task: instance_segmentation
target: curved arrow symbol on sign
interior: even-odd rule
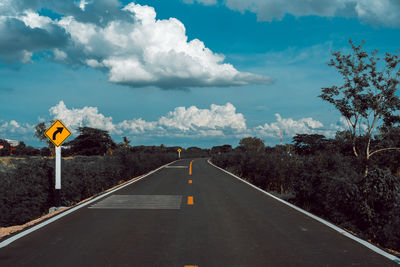
[[[61,134],[64,128],[62,127],[57,127],[57,129],[53,134],[53,140],[56,140],[56,136],[59,132]]]

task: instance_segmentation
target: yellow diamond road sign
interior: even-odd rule
[[[180,148],[176,151],[181,152],[181,149]]]
[[[56,120],[53,124],[53,125],[48,128],[45,133],[46,137],[56,146],[59,147],[71,134],[71,133],[68,129],[60,120]]]

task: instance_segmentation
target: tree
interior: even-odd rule
[[[211,152],[212,154],[216,154],[227,153],[232,151],[232,146],[227,144],[220,146],[214,146],[211,148]]]
[[[72,153],[89,156],[94,155],[104,155],[110,148],[115,149],[116,145],[109,135],[107,131],[102,130],[88,127],[80,127],[78,129],[79,135],[73,140],[67,143],[71,148]]]
[[[296,152],[300,155],[313,155],[318,151],[320,151],[326,149],[328,142],[324,135],[314,134],[298,134],[293,137],[294,147]]]
[[[240,140],[239,144],[241,148],[242,149],[247,152],[260,152],[265,150],[265,146],[264,142],[260,138],[254,137],[248,137]]]
[[[45,136],[45,132],[47,129],[46,123],[45,122],[41,122],[35,126],[35,130],[34,137],[38,138],[41,142],[46,142],[46,143],[48,147],[52,147],[52,144],[50,140]],[[53,121],[49,122],[52,123],[52,122]]]
[[[396,93],[399,85],[400,69],[400,64],[399,55],[392,55],[387,52],[383,59],[376,56],[379,51],[375,50],[369,55],[362,47],[364,43],[356,47],[351,40],[349,40],[352,50],[352,54],[343,54],[339,51],[332,53],[333,57],[328,65],[335,67],[342,76],[344,80],[344,84],[340,86],[334,86],[322,88],[322,94],[318,96],[333,105],[346,119],[350,127],[353,153],[356,157],[360,157],[366,161],[365,168],[365,177],[368,173],[368,164],[370,157],[376,153],[400,148],[389,147],[373,151],[371,148],[371,141],[373,132],[380,123],[390,126],[400,122],[400,116],[396,115],[400,108],[400,100]],[[365,147],[359,148],[356,144],[356,138],[361,135],[365,135],[367,142]]]

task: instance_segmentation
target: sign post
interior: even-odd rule
[[[61,147],[55,147],[55,189],[61,189]]]
[[[55,190],[56,188],[55,195],[55,204],[57,207],[60,206],[60,201],[61,179],[61,146],[64,141],[71,135],[71,133],[68,128],[64,126],[64,124],[58,120],[53,123],[53,125],[48,128],[45,133],[46,137],[55,145]]]
[[[178,151],[178,155],[179,159],[181,158],[180,155],[181,149],[180,148],[176,151]]]

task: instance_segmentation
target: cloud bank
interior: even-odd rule
[[[113,117],[102,114],[97,107],[70,108],[61,100],[58,104],[49,109],[50,120],[60,119],[72,132],[76,136],[78,127],[91,127],[105,130],[115,137],[127,136],[131,138],[137,138],[149,140],[163,140],[167,139],[184,140],[203,140],[217,139],[236,140],[250,136],[256,136],[265,140],[269,143],[276,143],[279,139],[282,130],[284,139],[288,141],[296,134],[322,134],[328,137],[334,137],[336,132],[348,129],[347,121],[342,117],[337,123],[326,126],[321,122],[312,118],[303,118],[297,119],[285,118],[279,114],[275,114],[275,120],[253,127],[249,127],[243,114],[238,112],[233,104],[229,103],[222,105],[211,104],[209,108],[199,108],[195,106],[185,107],[178,107],[153,121],[147,121],[141,118],[133,118],[114,123]],[[34,124],[24,123],[19,123],[15,120],[7,121],[0,120],[0,139],[33,140]],[[46,121],[40,117],[38,121]]]
[[[177,19],[159,20],[153,7],[131,3],[122,7],[118,1],[69,1],[16,1],[6,0],[0,7],[0,59],[5,62],[20,62],[27,63],[32,61],[32,57],[35,52],[47,52],[51,54],[54,60],[68,64],[83,65],[102,70],[108,73],[109,81],[134,87],[155,86],[162,88],[174,88],[220,86],[236,86],[250,84],[267,84],[273,82],[270,77],[239,71],[232,65],[224,62],[224,56],[213,52],[199,39],[188,40],[185,26]],[[37,12],[43,8],[47,8],[56,13],[53,18]],[[213,1],[205,1],[211,5]]]
[[[51,107],[49,111],[53,119],[60,119],[75,132],[78,127],[86,126],[106,130],[113,134],[141,135],[156,136],[181,137],[231,136],[239,136],[248,131],[243,114],[236,112],[236,108],[230,103],[221,106],[212,104],[210,109],[200,109],[194,106],[188,108],[182,107],[177,107],[172,111],[161,117],[156,121],[146,121],[141,118],[134,118],[117,123],[114,123],[111,117],[107,117],[100,113],[96,107],[84,107],[80,109],[69,109],[62,100],[55,106]]]
[[[287,13],[297,17],[313,15],[324,17],[331,17],[335,16],[348,17],[355,17],[364,22],[374,25],[378,25],[392,27],[400,27],[400,1],[396,0],[298,0],[294,1],[290,0],[225,0],[221,2],[231,9],[242,12],[249,11],[255,13],[259,21],[266,21],[281,20]],[[198,0],[198,2],[203,2],[208,5],[217,4],[217,1]],[[184,0],[185,3],[193,3],[194,1]]]
[[[80,109],[72,108],[68,109],[62,100],[55,106],[50,108],[50,115],[55,119],[61,119],[67,126],[75,130],[79,127],[85,126],[103,129],[108,131],[113,134],[133,136],[174,137],[197,138],[220,137],[225,138],[229,137],[242,138],[248,136],[257,136],[263,138],[279,138],[281,130],[286,138],[290,138],[299,133],[309,134],[316,133],[325,135],[331,137],[338,131],[345,130],[347,126],[343,117],[337,124],[332,124],[326,127],[319,121],[312,118],[301,118],[297,120],[290,118],[284,118],[279,114],[275,114],[277,120],[254,127],[248,127],[243,114],[237,112],[235,106],[230,103],[223,105],[218,105],[212,104],[209,109],[201,109],[195,106],[187,107],[177,107],[155,121],[147,121],[140,118],[134,118],[117,123],[113,122],[112,118],[101,114],[96,107],[84,107]]]

